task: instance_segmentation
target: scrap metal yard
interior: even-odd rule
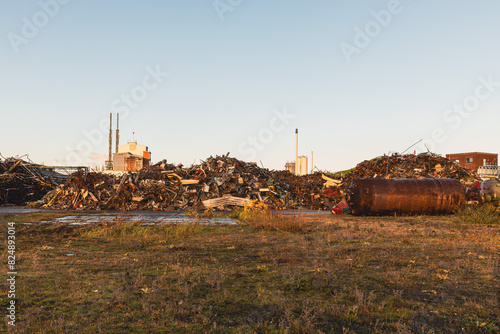
[[[2,45],[0,67],[0,287],[0,333],[68,334],[78,333],[285,334],[500,334],[500,167],[499,163],[500,57],[500,1],[416,1],[410,0],[254,1],[232,0],[188,1],[102,1],[28,0],[0,2]]]
[[[87,332],[131,332],[310,333],[494,333],[499,331],[498,297],[500,290],[500,218],[494,202],[484,203],[477,185],[478,174],[437,154],[385,155],[361,162],[354,169],[341,173],[319,172],[301,176],[285,171],[269,170],[225,155],[208,158],[199,164],[186,167],[163,161],[135,172],[114,173],[78,171],[57,182],[53,175],[40,172],[35,164],[14,158],[0,160],[0,223],[14,230],[17,243],[15,269],[23,274],[17,277],[16,289],[23,292],[17,300],[16,333],[31,332],[41,328],[54,333],[76,332],[85,327]],[[366,212],[357,212],[363,206],[356,201],[371,202]],[[349,215],[350,208],[356,214],[371,214],[379,217]]]
[[[188,167],[162,162],[135,172],[125,172],[119,175],[96,172],[87,173],[81,172],[72,174],[65,183],[58,185],[49,177],[31,173],[32,165],[13,158],[9,158],[0,163],[1,172],[0,181],[0,204],[26,204],[30,202],[30,206],[69,210],[81,209],[86,210],[165,210],[170,211],[191,209],[198,210],[208,207],[218,208],[217,201],[207,202],[208,200],[221,199],[228,196],[242,200],[259,200],[276,209],[327,209],[342,200],[352,180],[369,178],[394,179],[452,178],[464,182],[476,181],[479,177],[475,172],[443,157],[433,154],[422,153],[418,155],[386,155],[359,163],[354,169],[344,174],[340,173],[318,172],[305,175],[294,175],[286,171],[273,171],[227,156],[219,156],[207,158],[201,164]]]

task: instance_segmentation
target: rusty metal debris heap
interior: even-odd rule
[[[366,178],[384,178],[388,179],[401,178],[411,179],[432,178],[449,178],[466,181],[474,180],[478,178],[477,173],[453,161],[432,153],[422,153],[417,155],[411,154],[404,155],[394,154],[390,156],[386,155],[359,163],[356,168],[345,176],[344,182],[348,185],[352,179]]]
[[[181,165],[173,165],[164,161],[135,173],[128,173],[118,176],[102,173],[86,173],[80,172],[72,174],[66,183],[49,192],[43,199],[43,207],[61,209],[106,210],[181,210],[240,205],[246,201],[256,199],[264,202],[277,209],[292,209],[296,208],[323,209],[342,200],[352,179],[365,178],[450,178],[462,180],[470,180],[477,177],[475,173],[443,157],[432,154],[400,155],[384,156],[363,162],[345,176],[317,173],[301,176],[293,175],[285,171],[273,171],[226,156],[211,157],[200,164],[185,168]]]
[[[80,172],[72,174],[65,184],[50,192],[44,198],[43,207],[61,209],[111,210],[185,210],[190,208],[201,209],[205,207],[237,204],[240,205],[248,200],[257,199],[265,202],[276,208],[321,208],[323,202],[321,173],[301,177],[292,175],[287,172],[276,172],[261,168],[256,165],[225,156],[209,157],[201,164],[186,168],[181,165],[168,164],[164,161],[135,173],[126,173],[121,176],[101,173],[86,173]]]
[[[4,205],[8,204],[15,205],[24,205],[28,202],[40,200],[47,192],[57,186],[57,182],[52,177],[45,175],[37,169],[35,164],[16,158],[7,158],[2,161],[0,158],[0,205]]]
[[[424,153],[417,155],[399,155],[385,156],[362,162],[350,173],[344,178],[343,190],[347,192],[347,201],[352,213],[356,215],[380,215],[396,213],[405,214],[436,214],[451,213],[462,207],[465,203],[465,189],[463,183],[477,179],[478,175],[474,172],[446,158],[430,153]]]

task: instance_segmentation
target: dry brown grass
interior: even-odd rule
[[[254,223],[249,219],[241,226],[159,226],[123,225],[83,228],[64,226],[19,226],[19,314],[17,332],[89,333],[94,332],[119,333],[127,332],[222,333],[495,333],[499,331],[499,278],[500,229],[496,226],[455,223],[452,217],[408,217],[404,218],[333,216],[332,215],[273,216],[274,222],[281,222],[281,217],[300,220],[306,228],[284,228],[280,225]],[[1,307],[7,299],[2,293]],[[2,256],[7,255],[3,244]],[[5,291],[5,281],[0,287]]]
[[[241,209],[235,209],[232,214],[233,217],[238,219],[242,222],[246,223],[255,229],[271,231],[289,232],[294,233],[306,233],[311,232],[315,225],[314,221],[308,216],[303,215],[299,212],[275,211],[267,207],[267,205],[261,202],[255,201]]]

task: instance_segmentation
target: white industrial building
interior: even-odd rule
[[[151,152],[148,151],[148,147],[143,145],[138,145],[136,141],[132,141],[127,144],[119,145],[117,153],[113,154],[113,171],[137,171],[141,169],[150,165],[151,157]]]
[[[290,172],[291,174],[300,175],[307,175],[308,173],[308,158],[305,156],[299,156],[298,153],[298,129],[295,130],[296,138],[296,155],[295,162],[287,162],[285,165],[285,170]],[[312,164],[312,155],[313,153],[311,151],[311,172],[313,167]]]

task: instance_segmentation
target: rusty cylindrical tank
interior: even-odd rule
[[[453,179],[354,179],[351,183],[347,195],[347,199],[351,212],[355,215],[387,215],[395,213],[404,214],[441,214],[452,213],[465,205],[465,189],[460,181]]]

